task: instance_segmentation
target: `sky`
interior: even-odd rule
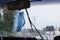
[[[60,3],[55,3],[43,4],[39,4],[39,2],[36,2],[38,4],[34,5],[35,4],[35,1],[33,5],[31,2],[31,7],[28,9],[29,15],[32,21],[35,25],[37,29],[42,29],[46,27],[46,26],[50,26],[51,25],[55,27],[55,28],[59,28],[60,26]],[[25,28],[30,28],[30,26],[26,15],[26,11],[25,14],[25,19],[26,23],[24,27],[23,26],[23,30]]]

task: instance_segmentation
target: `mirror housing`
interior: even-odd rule
[[[27,0],[19,0],[15,1],[7,3],[7,6],[8,10],[18,10],[25,9],[30,7],[30,2]]]

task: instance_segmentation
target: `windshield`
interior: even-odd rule
[[[31,7],[27,9],[31,20],[33,24],[36,26],[37,29],[38,29],[38,31],[41,33],[41,35],[43,35],[45,39],[46,38],[47,39],[47,38],[51,37],[50,35],[52,34],[52,37],[56,36],[56,35],[60,35],[59,32],[55,32],[55,31],[60,31],[60,18],[59,18],[60,17],[60,3],[59,2],[57,3],[57,2],[55,2],[53,3],[51,2],[51,3],[47,3],[46,2],[44,3],[44,2],[31,2]],[[17,13],[21,12],[24,13],[24,19],[26,19],[24,20],[25,21],[25,25],[23,26],[21,31],[19,30],[20,32],[16,32],[11,34],[8,34],[9,36],[17,36],[17,37],[22,37],[22,36],[25,36],[25,37],[36,37],[36,38],[40,38],[38,34],[36,31],[33,26],[33,31],[31,30],[31,26],[30,25],[27,17],[25,9],[21,10],[20,11],[16,10],[17,11]],[[0,18],[1,20],[0,20],[0,24],[1,24],[1,21],[3,23],[2,26],[0,25],[1,27],[0,29],[2,29],[3,27],[2,26],[4,26],[7,29],[7,31],[12,31],[13,28],[12,28],[14,24],[13,22],[14,18],[12,18],[13,17],[15,16],[17,20],[17,17],[15,16],[15,11],[12,10],[12,11],[9,12],[7,9],[7,13],[5,12],[6,10],[3,13],[5,13],[5,16],[3,15],[6,18],[6,20],[8,20],[8,21],[5,21],[5,23],[3,22],[2,21],[4,21],[4,18],[2,19],[2,16],[1,16],[2,14],[0,13]],[[20,15],[18,19],[21,20],[19,19],[21,17],[21,19],[23,20],[22,18],[23,14],[21,15],[20,14],[17,14],[17,15]],[[13,13],[14,14],[8,15],[8,13]],[[11,17],[11,20],[8,18],[9,16]],[[4,34],[4,36],[7,35],[7,34],[5,34],[6,32]],[[10,21],[11,21],[11,24],[10,24]],[[17,21],[15,23],[17,23]],[[7,25],[9,23],[9,25]],[[4,28],[3,30],[5,30]],[[46,38],[46,36],[48,37]],[[11,28],[8,28],[11,27]],[[53,32],[53,33],[50,33]],[[8,27],[8,26],[10,26]],[[11,33],[9,32],[9,33]],[[48,32],[50,32],[48,33]],[[15,33],[17,33],[15,34]],[[53,35],[55,35],[53,36]],[[3,11],[3,10],[2,10]],[[6,14],[7,14],[7,15]],[[11,16],[12,15],[12,16]],[[7,17],[8,16],[8,17]],[[21,21],[20,21],[21,22]],[[5,25],[6,24],[6,25]],[[5,26],[4,25],[5,25]],[[7,27],[7,28],[6,27]],[[10,29],[10,30],[9,30]],[[15,29],[14,29],[15,30]],[[4,31],[3,32],[4,32]],[[56,33],[56,34],[55,34]],[[48,35],[48,36],[47,35]],[[51,38],[50,39],[51,39]]]
[[[42,32],[42,35],[44,35],[43,32],[45,32],[46,28],[48,28],[47,31],[52,31],[54,35],[60,35],[59,32],[58,32],[60,30],[60,18],[59,17],[60,17],[60,11],[59,10],[60,10],[60,3],[48,3],[48,4],[47,3],[43,3],[43,4],[42,3],[40,5],[39,2],[34,2],[34,3],[31,3],[31,7],[28,9],[29,15],[33,23],[33,22],[37,29],[40,30],[40,33],[41,33],[41,30],[44,31]],[[25,20],[26,20],[26,23],[25,26],[22,28],[23,31],[24,29],[30,29],[31,28],[29,24],[29,22],[25,14]],[[54,31],[57,31],[56,34],[54,33]],[[52,28],[50,29],[50,27]],[[53,34],[52,37],[53,37]],[[37,3],[37,4],[36,4]],[[25,12],[26,13],[26,12]],[[49,28],[48,27],[49,27]],[[47,33],[46,33],[47,34]],[[48,33],[49,34],[49,33]],[[51,35],[51,34],[50,34]],[[37,37],[38,37],[38,36]]]
[[[40,2],[36,2],[34,3],[38,3],[38,4],[34,5],[36,4],[31,3],[31,6],[28,10],[30,17],[32,21],[35,25],[35,27],[36,25],[38,29],[41,29],[47,26],[51,26],[50,25],[55,27],[56,28],[57,26],[57,29],[60,25],[59,26],[60,22],[60,18],[59,20],[60,14],[59,16],[60,12],[59,9],[60,11],[60,3],[55,3],[49,4],[51,3],[47,4],[46,3],[44,4],[39,4],[39,3]],[[29,23],[26,23],[26,25],[27,27],[25,28],[29,28],[27,24]],[[26,20],[28,21],[27,18]],[[26,18],[26,17],[25,16],[25,18]]]

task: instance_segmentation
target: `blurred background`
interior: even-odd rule
[[[29,15],[32,22],[32,21],[43,37],[46,39],[49,38],[49,40],[53,40],[54,37],[60,35],[60,18],[59,17],[60,17],[60,3],[59,2],[60,0],[41,0],[41,1],[38,0],[38,1],[35,1],[35,0],[32,1],[32,0],[30,0],[31,2],[30,2],[31,7],[30,8],[28,8]],[[15,10],[11,10],[11,11],[7,10],[7,8],[0,8],[0,26],[1,28],[0,29],[2,29],[2,33],[5,34],[3,36],[6,36],[8,34],[9,36],[18,36],[18,37],[25,36],[25,37],[29,37],[30,35],[31,37],[35,37],[39,39],[40,38],[37,32],[36,32],[36,30],[33,28],[33,31],[31,29],[26,13],[25,9],[20,10],[20,12],[24,12],[25,25],[22,27],[22,30],[20,32],[14,33],[11,32],[13,28],[13,25],[14,23],[13,20],[14,20],[14,16],[15,16]],[[34,3],[33,1],[35,1]],[[9,19],[9,18],[11,18]],[[5,29],[5,28],[7,28]],[[6,32],[6,31],[8,31]],[[4,22],[5,21],[5,22]],[[9,27],[8,26],[9,26]],[[50,38],[49,37],[50,37]],[[53,38],[52,38],[53,37]],[[52,39],[51,38],[52,38]]]

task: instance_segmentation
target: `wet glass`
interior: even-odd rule
[[[1,34],[12,33],[13,26],[14,22],[14,13],[12,12],[15,12],[11,10],[7,10],[6,8],[1,8],[0,11],[0,32]]]

